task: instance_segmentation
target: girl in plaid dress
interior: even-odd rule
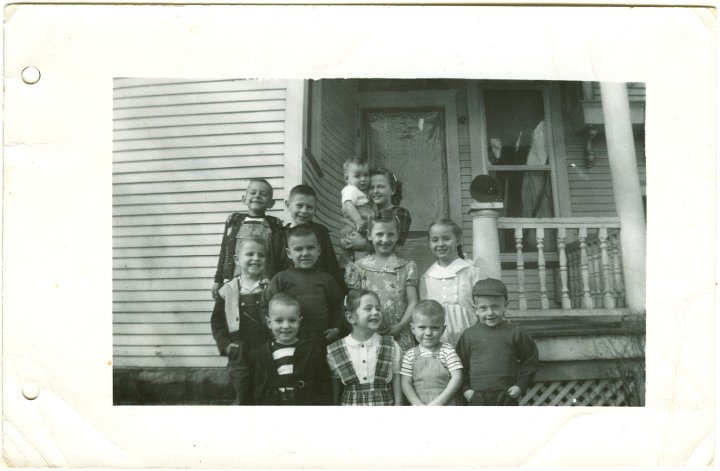
[[[332,377],[334,403],[341,405],[364,405],[369,406],[402,405],[402,393],[400,379],[401,348],[391,336],[380,336],[377,332],[382,323],[382,315],[380,311],[380,299],[376,293],[366,290],[352,290],[345,298],[345,315],[352,328],[351,334],[329,345],[327,359]]]

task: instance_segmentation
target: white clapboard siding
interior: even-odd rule
[[[145,325],[160,324],[180,324],[187,325],[191,324],[206,325],[209,321],[211,314],[207,312],[200,312],[191,311],[187,312],[174,312],[170,313],[162,312],[143,313],[125,312],[116,313],[114,321],[116,326],[127,324],[132,324],[141,323]],[[210,335],[208,330],[201,333],[192,335]],[[137,333],[126,334],[121,335],[132,336],[137,336]],[[170,339],[164,339],[168,342],[173,342],[176,340]]]
[[[187,235],[198,234],[217,234],[217,224],[194,224],[190,225],[134,226],[117,227],[114,236],[114,240],[118,240],[123,237],[148,236],[162,236],[160,235],[173,236],[183,234]]]
[[[238,181],[232,178],[228,178],[221,180],[213,180],[197,181],[193,180],[156,183],[127,183],[123,184],[117,183],[113,186],[114,192],[114,196],[122,196],[139,194],[144,195],[174,194],[181,193],[198,193],[220,191],[235,190],[237,194],[241,195],[247,185],[247,181]],[[269,184],[273,186],[273,195],[277,202],[276,190],[280,190],[283,180],[280,178],[266,178]],[[278,192],[282,195],[282,190]]]
[[[140,335],[131,335],[117,334],[116,337],[115,347],[142,346],[158,345],[159,346],[167,346],[171,345],[176,346],[197,346],[217,348],[212,335],[208,334],[188,334],[168,336],[166,335],[154,335],[150,334]],[[217,352],[216,350],[210,352],[211,354]]]
[[[192,267],[178,268],[151,268],[135,269],[119,268],[113,270],[113,275],[114,281],[121,280],[166,280],[191,278],[200,279],[212,279],[215,273],[216,265],[203,268]]]
[[[219,147],[215,146],[200,147],[170,148],[158,148],[141,151],[136,151],[118,152],[114,154],[114,163],[136,161],[184,159],[195,158],[249,156],[263,156],[282,155],[284,147],[282,143],[257,143],[255,144],[238,144]]]
[[[299,182],[293,173],[301,166],[302,82],[278,80],[179,80],[118,78],[114,80],[113,141],[113,312],[114,364],[118,367],[222,367],[227,361],[217,353],[209,322],[214,303],[210,291],[215,273],[224,223],[231,212],[247,210],[241,199],[249,178],[266,178],[273,188],[275,206],[268,214],[284,218],[283,203],[287,188]]]

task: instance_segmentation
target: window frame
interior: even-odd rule
[[[564,130],[559,89],[556,82],[534,81],[481,81],[467,80],[468,117],[470,129],[477,132],[470,132],[470,145],[471,167],[473,175],[487,175],[492,171],[529,171],[536,170],[545,171],[549,170],[552,187],[553,206],[555,217],[567,217],[572,216],[566,160]],[[499,90],[538,91],[542,92],[545,114],[547,139],[546,139],[549,164],[540,166],[528,165],[489,165],[488,153],[487,118],[484,103],[484,91]]]

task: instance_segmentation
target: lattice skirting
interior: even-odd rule
[[[535,406],[633,406],[631,397],[634,386],[630,380],[619,378],[611,379],[592,379],[573,381],[550,381],[534,383],[520,402],[520,405]]]

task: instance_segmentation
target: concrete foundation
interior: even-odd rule
[[[113,405],[231,405],[234,399],[234,392],[225,368],[115,368],[113,372]]]

